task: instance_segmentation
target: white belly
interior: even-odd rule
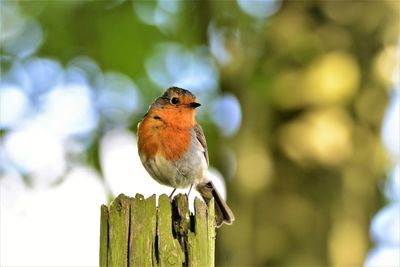
[[[185,188],[193,184],[197,184],[206,179],[208,166],[203,152],[197,144],[192,143],[188,151],[180,160],[172,161],[165,159],[162,155],[158,154],[152,159],[146,159],[142,158],[142,161],[150,174],[155,180],[162,184],[176,188]]]

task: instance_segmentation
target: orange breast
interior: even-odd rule
[[[158,142],[154,137],[154,135],[152,127],[149,120],[146,117],[140,124],[138,130],[138,145],[139,153],[143,154],[147,157],[150,158],[154,158],[154,157],[158,150],[159,146]]]
[[[141,123],[138,130],[139,139],[138,141],[139,151],[149,158],[154,158],[157,153],[169,160],[179,160],[187,151],[190,144],[190,127],[181,127],[187,125],[170,125],[167,120],[159,121],[161,120],[154,120],[150,114]],[[165,116],[162,117],[166,119]]]

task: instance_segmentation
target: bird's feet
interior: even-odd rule
[[[173,196],[176,190],[176,188],[174,188],[174,189],[169,196],[170,201],[172,201]]]

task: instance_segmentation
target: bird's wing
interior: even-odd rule
[[[203,148],[204,150],[203,152],[206,160],[208,165],[209,163],[209,159],[208,154],[207,145],[204,133],[202,128],[197,122],[193,128],[195,132],[196,136],[197,139]]]

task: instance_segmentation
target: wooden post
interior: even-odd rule
[[[141,266],[214,266],[215,242],[214,200],[210,201],[208,205],[196,198],[194,204],[196,214],[191,214],[188,207],[188,201],[186,195],[178,194],[171,203],[169,198],[165,195],[161,195],[158,200],[158,208],[156,204],[156,199],[155,195],[147,199],[138,194],[135,198],[130,198],[122,194],[113,200],[109,207],[102,204],[100,222],[100,242],[99,265],[104,266],[132,267]]]

